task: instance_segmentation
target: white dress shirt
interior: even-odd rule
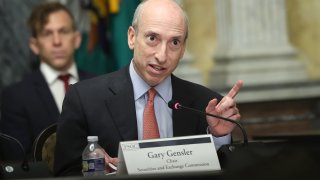
[[[77,69],[74,62],[72,65],[68,70],[63,72],[57,71],[48,65],[48,64],[41,62],[40,65],[40,70],[43,75],[45,79],[54,98],[56,104],[58,108],[59,112],[61,112],[62,108],[62,104],[64,99],[65,93],[63,80],[62,82],[58,77],[59,75],[70,74],[69,83],[69,84],[73,84],[79,81],[79,77],[78,74]]]

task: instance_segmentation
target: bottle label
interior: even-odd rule
[[[104,171],[105,169],[105,159],[103,158],[98,158],[96,159],[91,159],[83,160],[82,162],[82,166],[83,172],[89,172]]]

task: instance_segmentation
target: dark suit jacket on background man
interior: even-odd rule
[[[2,107],[2,118],[0,122],[0,128],[1,132],[16,138],[21,142],[28,154],[29,154],[34,140],[40,132],[50,125],[56,123],[60,113],[48,86],[41,72],[38,70],[27,76],[23,81],[22,81],[11,86],[5,89],[3,93]],[[4,143],[1,148],[3,152],[3,156],[4,160],[19,160],[23,159],[23,154],[19,148],[17,148],[17,143]],[[80,80],[81,80],[93,77],[92,75],[78,70]]]
[[[18,140],[22,145],[30,157],[33,143],[36,138],[43,130],[57,121],[61,108],[67,86],[67,83],[72,84],[82,80],[93,76],[77,70],[74,57],[74,53],[79,47],[81,43],[81,33],[77,30],[75,20],[70,10],[65,6],[58,2],[47,2],[45,1],[33,7],[27,22],[31,35],[29,39],[29,47],[34,54],[38,56],[40,63],[39,70],[34,72],[26,77],[23,81],[4,90],[2,105],[2,111],[0,125],[0,131]],[[9,146],[7,142],[0,142],[4,160],[22,160],[24,157],[22,150],[18,146],[18,142],[12,142]],[[69,75],[70,80],[65,79],[61,82],[59,76]]]

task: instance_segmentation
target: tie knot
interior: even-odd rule
[[[59,75],[58,78],[64,82],[68,82],[69,78],[70,78],[70,74],[67,74],[63,75]]]
[[[154,88],[150,88],[148,91],[148,99],[149,101],[153,101],[155,96],[157,93],[157,92]]]

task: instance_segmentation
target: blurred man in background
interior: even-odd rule
[[[7,88],[3,91],[2,99],[0,128],[1,132],[17,139],[23,146],[29,158],[33,142],[40,132],[52,124],[56,123],[60,113],[64,96],[69,84],[73,84],[79,81],[94,76],[76,68],[74,57],[75,50],[80,46],[81,40],[81,35],[77,30],[73,15],[66,7],[59,3],[54,2],[42,3],[34,8],[29,18],[28,23],[32,36],[29,41],[29,45],[33,53],[39,56],[40,62],[40,68],[24,78],[22,81]],[[17,146],[17,143],[8,143],[10,144],[1,143],[4,160],[21,160],[25,156]]]

